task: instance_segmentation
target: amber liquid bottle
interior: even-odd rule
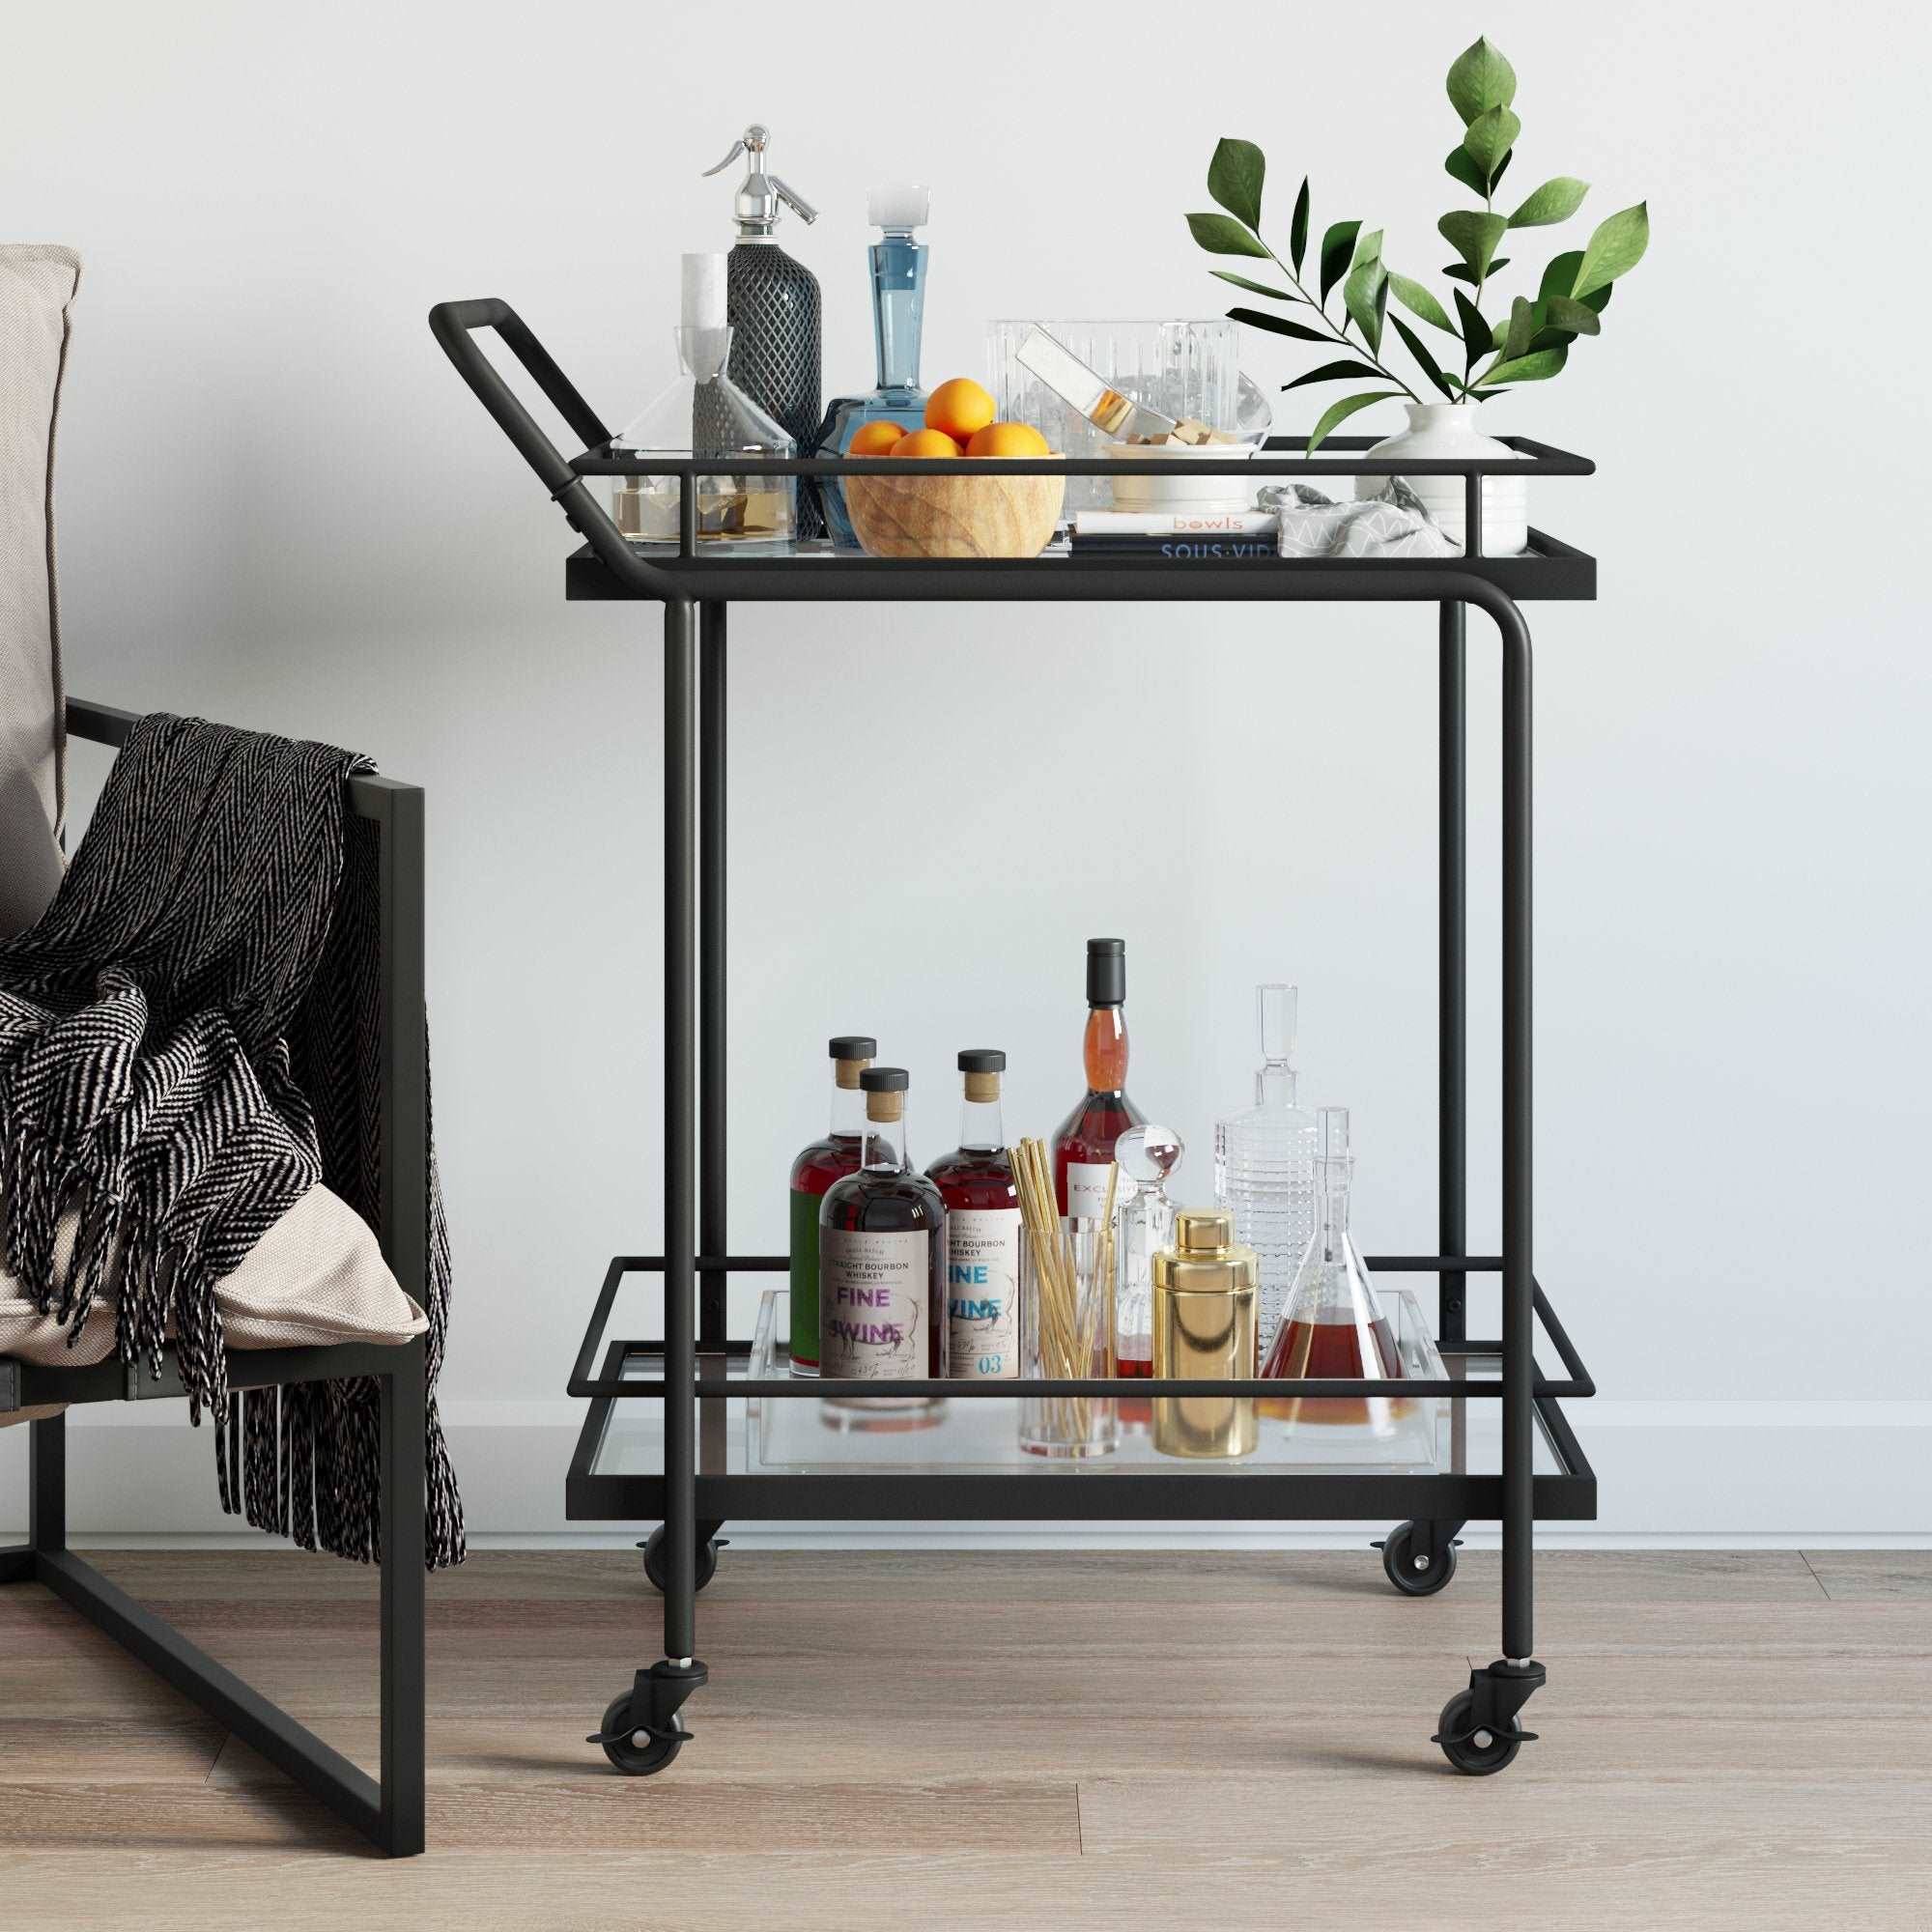
[[[1012,1378],[1019,1374],[1018,1286],[1020,1218],[1017,1189],[1003,1125],[1000,1086],[1007,1062],[1004,1051],[982,1048],[962,1050],[956,1062],[965,1081],[959,1147],[930,1163],[926,1176],[938,1188],[947,1206],[949,1361],[952,1378]]]
[[[838,1179],[825,1195],[819,1215],[819,1366],[825,1378],[876,1379],[944,1378],[948,1368],[947,1264],[947,1209],[937,1185],[912,1168],[906,1154],[904,1101],[910,1079],[904,1069],[873,1066],[859,1075],[866,1112],[863,1156],[856,1171]],[[929,1406],[929,1398],[914,1398],[917,1406]]]
[[[1124,942],[1116,938],[1097,938],[1088,941],[1087,980],[1089,1011],[1083,1048],[1088,1092],[1052,1137],[1052,1151],[1058,1205],[1062,1213],[1094,1218],[1103,1213],[1118,1136],[1131,1127],[1145,1124],[1146,1118],[1125,1094],[1129,1045],[1123,1011],[1125,989]]]
[[[831,1123],[827,1136],[807,1146],[796,1158],[790,1172],[789,1257],[790,1363],[793,1374],[816,1374],[819,1360],[819,1215],[822,1199],[835,1182],[858,1169],[864,1145],[865,1123],[860,1076],[877,1054],[876,1040],[869,1037],[834,1037],[829,1043],[835,1081]]]

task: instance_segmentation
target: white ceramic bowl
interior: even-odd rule
[[[1121,511],[1147,512],[1179,510],[1194,513],[1253,508],[1255,490],[1253,483],[1238,475],[1147,474],[1142,476],[1121,475],[1112,478],[1114,506]],[[1131,462],[1177,458],[1189,461],[1243,462],[1257,454],[1255,445],[1236,443],[1187,445],[1111,443],[1104,448],[1104,457]]]

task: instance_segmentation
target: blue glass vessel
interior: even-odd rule
[[[909,431],[922,426],[926,398],[919,378],[927,246],[917,240],[916,232],[928,219],[929,192],[923,186],[906,185],[873,190],[868,199],[868,219],[882,231],[869,252],[878,385],[868,394],[837,398],[830,405],[816,443],[820,455],[843,456],[859,427],[869,420],[892,419]],[[860,548],[846,510],[842,479],[823,478],[824,505],[835,544],[843,550]]]

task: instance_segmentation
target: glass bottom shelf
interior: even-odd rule
[[[1293,1474],[1379,1475],[1492,1474],[1500,1469],[1500,1405],[1440,1397],[1385,1404],[1372,1421],[1362,1399],[1334,1401],[1356,1411],[1353,1419],[1293,1422],[1264,1413],[1258,1418],[1256,1449],[1236,1459],[1177,1459],[1154,1450],[1145,1403],[1125,1397],[1118,1446],[1110,1453],[1076,1459],[1036,1456],[1020,1447],[1018,1381],[1013,1396],[942,1401],[936,1409],[852,1410],[811,1397],[706,1399],[699,1402],[698,1468],[700,1476],[924,1474],[1062,1477],[1087,1481],[1181,1474],[1216,1480]],[[645,1475],[662,1467],[663,1438],[660,1404],[612,1402],[584,1473],[594,1477]],[[1419,1300],[1404,1288],[1381,1286],[1381,1297],[1406,1371],[1418,1378],[1495,1379],[1501,1366],[1494,1356],[1453,1356],[1445,1366]],[[730,1362],[730,1371],[757,1380],[788,1377],[789,1293],[780,1289],[763,1293],[750,1353]],[[655,1350],[626,1353],[620,1373],[624,1379],[656,1380],[663,1375],[663,1357]],[[1563,1470],[1539,1426],[1535,1440],[1535,1469],[1544,1475]],[[726,1367],[723,1358],[700,1353],[700,1374],[717,1377]]]

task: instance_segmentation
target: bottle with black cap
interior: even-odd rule
[[[830,1130],[825,1138],[811,1142],[798,1155],[790,1171],[790,1363],[793,1374],[817,1374],[819,1340],[819,1212],[823,1197],[836,1181],[857,1170],[864,1148],[865,1121],[860,1077],[877,1055],[877,1042],[872,1037],[841,1036],[831,1038],[828,1049],[834,1065],[834,1088]]]
[[[948,1363],[947,1279],[948,1214],[936,1184],[913,1169],[907,1156],[904,1111],[909,1076],[903,1068],[869,1066],[859,1075],[866,1115],[862,1158],[857,1170],[835,1182],[824,1197],[819,1218],[820,1371],[827,1378],[879,1379],[945,1377]]]
[[[1117,1139],[1128,1128],[1146,1123],[1146,1118],[1125,1094],[1129,1043],[1124,1017],[1125,978],[1124,942],[1118,938],[1094,938],[1088,941],[1087,982],[1089,1012],[1083,1045],[1087,1093],[1053,1136],[1052,1149],[1058,1204],[1062,1214],[1095,1218],[1104,1212]]]
[[[964,1049],[956,1056],[964,1086],[959,1147],[930,1163],[926,1175],[938,1187],[948,1210],[948,1299],[950,1374],[952,1378],[1011,1378],[1019,1374],[1017,1314],[1020,1218],[1017,1189],[1003,1125],[1001,1088],[1008,1056],[996,1048]]]

